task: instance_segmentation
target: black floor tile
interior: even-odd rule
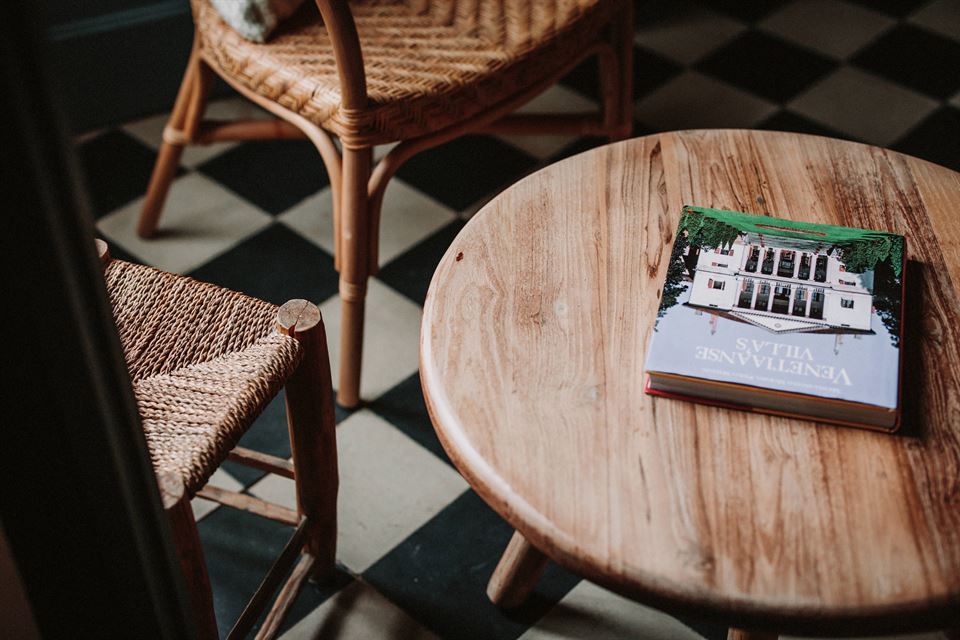
[[[319,304],[338,291],[338,276],[334,270],[332,257],[284,225],[276,223],[190,273],[196,279],[220,285],[279,305],[291,299],[303,298]]]
[[[422,306],[432,277],[437,265],[448,247],[464,225],[463,221],[457,220],[437,231],[383,267],[378,274],[377,278]]]
[[[287,422],[284,390],[271,402],[240,440],[239,445],[286,459],[290,457],[291,453]],[[229,461],[227,461],[221,466],[231,475],[247,487],[263,477],[265,473],[252,468]],[[336,406],[336,419],[337,425],[355,411]],[[331,367],[337,366],[337,362],[331,362]]]
[[[733,84],[752,93],[780,103],[786,102],[816,81],[834,70],[838,64],[825,57],[774,37],[755,31],[749,31],[721,48],[696,65],[697,69]]]
[[[633,85],[632,92],[634,101],[661,86],[682,72],[682,67],[650,50],[635,45],[633,55]],[[581,63],[561,80],[562,84],[594,100],[600,105],[601,101],[596,58],[590,58]]]
[[[855,65],[918,91],[943,99],[950,97],[960,90],[960,43],[911,25],[901,24],[885,34],[851,59]]]
[[[550,163],[556,162],[590,150],[606,144],[607,140],[603,138],[595,137],[583,137],[576,140],[562,149],[556,154],[550,158]],[[635,126],[634,134],[637,135],[637,127]]]
[[[414,156],[401,167],[397,175],[404,181],[456,211],[461,211],[482,198],[487,197],[518,180],[537,165],[536,159],[515,147],[490,136],[466,136]]]
[[[266,408],[240,440],[239,446],[251,449],[286,459],[290,457],[291,453],[287,427],[284,392],[281,392]],[[223,464],[224,470],[247,487],[264,476],[265,472],[228,461]]]
[[[448,464],[452,464],[442,447],[431,422],[424,400],[420,383],[419,374],[415,373],[372,402],[369,408],[382,418],[443,460]]]
[[[874,10],[883,12],[896,17],[905,17],[912,13],[923,5],[928,3],[930,0],[846,0]]]
[[[830,128],[787,110],[781,110],[760,124],[757,128],[775,131],[783,131],[809,134],[835,138],[853,139],[852,137],[842,134]]]
[[[242,197],[271,214],[278,215],[329,184],[329,178],[316,148],[310,142],[299,140],[247,141],[200,165],[198,170],[223,184]]]
[[[106,132],[79,145],[78,150],[79,159],[94,216],[98,218],[143,195],[146,191],[156,158],[156,152],[121,130],[114,129]],[[177,175],[184,173],[180,168]]]
[[[551,562],[528,602],[513,612],[505,613],[490,603],[485,592],[486,584],[512,533],[512,528],[482,502],[474,492],[467,491],[364,573],[363,578],[422,623],[444,638],[499,640],[516,638],[545,613],[581,580]]]
[[[790,1],[788,0],[702,0],[697,3],[711,8],[747,22],[755,22],[765,17]]]
[[[930,115],[894,145],[896,150],[925,159],[960,172],[960,110],[954,107],[944,106]]]

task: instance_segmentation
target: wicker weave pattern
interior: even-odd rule
[[[192,0],[203,58],[228,77],[334,133],[349,145],[377,144],[420,136],[465,120],[532,85],[576,57],[594,40],[619,5],[601,0],[445,0],[428,1],[372,0],[350,2],[364,57],[369,107],[356,113],[340,109],[340,87],[330,41],[314,6],[306,7],[264,45],[246,41],[228,27],[205,0]]]
[[[173,471],[179,474],[191,495],[203,486],[252,422],[298,366],[302,353],[298,341],[275,331],[276,306],[231,291],[139,265],[112,260],[105,274],[117,325],[134,388],[152,461],[157,471]]]

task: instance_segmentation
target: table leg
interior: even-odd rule
[[[515,531],[487,586],[487,595],[494,604],[503,608],[512,608],[521,605],[526,599],[545,570],[548,559],[545,555],[533,546],[519,533],[519,532]]]
[[[752,632],[734,628],[730,628],[728,632],[727,640],[778,640],[778,634],[759,632]]]

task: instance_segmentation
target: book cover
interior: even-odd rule
[[[829,404],[853,403],[891,412],[898,410],[905,239],[901,235],[846,227],[799,222],[744,213],[686,206],[683,211],[671,255],[645,368],[653,380],[669,378],[700,381],[712,400],[751,405],[750,394],[793,398],[785,406],[767,401],[767,407],[802,416],[804,398]],[[818,417],[830,419],[822,410]]]

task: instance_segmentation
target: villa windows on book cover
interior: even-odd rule
[[[668,267],[646,369],[651,375],[652,389],[839,422],[892,428],[897,420],[904,257],[904,237],[895,234],[792,221],[758,215],[685,206]]]

